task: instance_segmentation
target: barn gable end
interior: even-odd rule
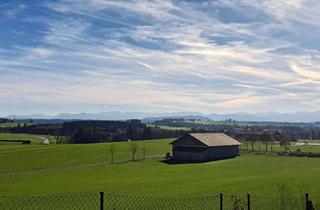
[[[203,143],[197,139],[192,136],[188,134],[184,136],[183,137],[179,138],[170,144],[174,145],[173,146],[173,148],[175,148],[183,146],[193,146],[202,147],[206,147],[206,144]]]

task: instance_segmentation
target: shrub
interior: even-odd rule
[[[282,152],[278,152],[277,155],[284,156],[302,157],[320,157],[320,153],[306,152],[301,151],[300,149],[295,150],[297,151]]]

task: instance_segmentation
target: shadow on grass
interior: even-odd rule
[[[236,156],[234,157],[229,157],[212,160],[204,161],[187,161],[172,159],[173,158],[169,159],[162,160],[158,161],[169,165],[184,164],[199,164],[203,163],[216,162],[218,161],[232,159],[238,157]]]

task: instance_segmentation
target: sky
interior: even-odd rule
[[[119,111],[169,112],[184,111],[208,113],[257,112],[290,112],[319,110],[320,104],[320,0],[214,0],[210,1],[198,0],[77,0],[42,1],[30,0],[21,1],[11,0],[0,0],[0,115],[42,113],[47,114],[87,112]]]

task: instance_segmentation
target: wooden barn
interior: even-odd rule
[[[223,133],[189,133],[179,138],[172,142],[172,149],[173,159],[180,161],[201,162],[222,159],[231,158],[239,155],[239,147],[241,143]]]

